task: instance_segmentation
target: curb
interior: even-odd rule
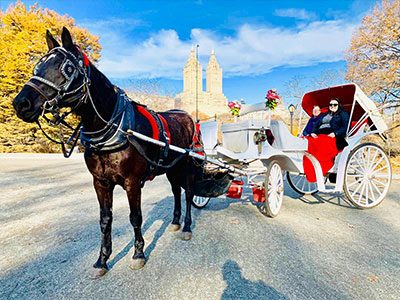
[[[0,160],[19,159],[32,159],[45,160],[62,159],[65,157],[60,153],[0,153]],[[73,153],[69,159],[78,160],[83,160],[83,153]]]

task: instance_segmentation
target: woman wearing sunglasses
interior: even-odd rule
[[[349,114],[341,107],[339,98],[332,98],[329,103],[329,110],[325,113],[316,121],[310,134],[311,138],[308,139],[308,152],[316,157],[320,163],[324,175],[332,168],[336,156],[342,149],[348,145],[345,139],[347,129],[349,121]],[[304,168],[307,179],[311,182],[315,182],[316,180],[314,169],[310,161],[306,158],[304,158]]]

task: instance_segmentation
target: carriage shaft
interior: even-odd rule
[[[237,168],[233,167],[228,164],[222,162],[215,159],[209,158],[204,155],[201,155],[193,151],[193,150],[181,148],[174,145],[169,145],[169,149],[182,154],[186,154],[186,152],[189,156],[209,162],[220,167],[228,170],[229,172],[238,174],[246,176],[248,175],[247,172],[241,170]],[[142,134],[135,131],[129,129],[128,131],[127,129],[127,134],[132,135],[144,141],[152,143],[165,148],[166,144],[164,142],[157,140],[154,139]]]

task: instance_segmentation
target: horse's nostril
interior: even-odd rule
[[[25,98],[21,105],[23,109],[27,110],[31,108],[31,102],[27,99]]]
[[[31,103],[28,98],[24,98],[20,100],[17,104],[17,109],[22,112],[28,111],[31,107]]]

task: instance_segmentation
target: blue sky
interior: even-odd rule
[[[276,88],[284,94],[288,81],[295,77],[301,76],[311,80],[326,71],[345,71],[344,52],[349,46],[352,33],[364,15],[368,13],[377,2],[372,0],[336,1],[321,0],[317,1],[277,1],[209,1],[205,0],[189,1],[91,1],[87,0],[73,1],[42,1],[23,1],[27,6],[37,2],[42,7],[47,7],[61,14],[66,14],[74,18],[78,26],[86,27],[93,33],[99,36],[102,47],[102,58],[99,64],[100,69],[116,83],[126,87],[138,82],[144,82],[149,78],[160,86],[160,93],[174,94],[182,90],[182,68],[193,45],[199,44],[199,58],[205,70],[211,50],[215,49],[217,58],[224,72],[224,92],[229,99],[242,99],[250,103],[261,101],[267,89]],[[2,11],[13,1],[0,0]],[[293,102],[287,97],[286,102]]]

